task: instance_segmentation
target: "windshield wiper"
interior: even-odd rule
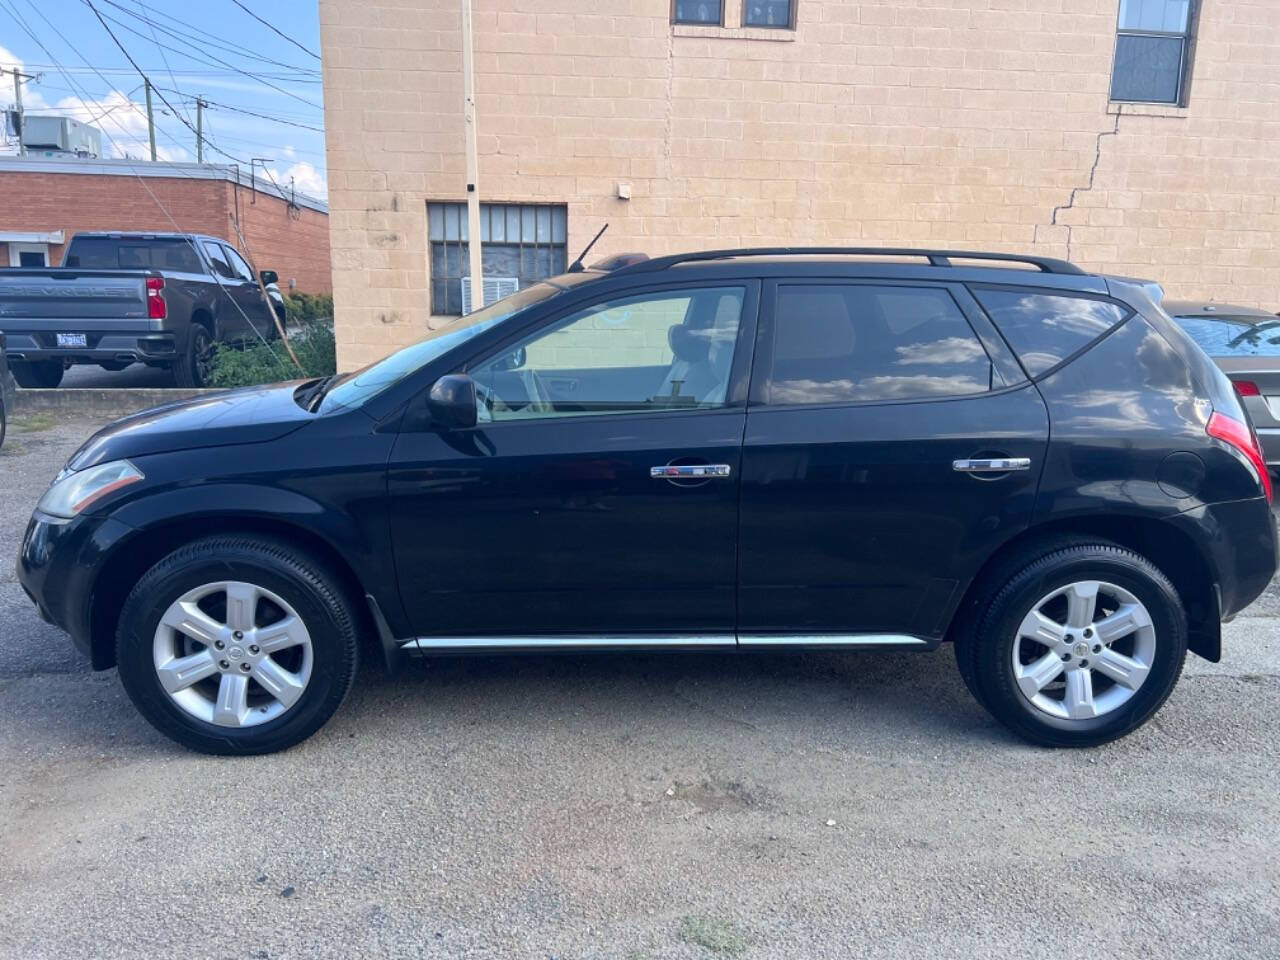
[[[308,412],[314,412],[317,405],[337,377],[335,374],[331,376],[322,378],[302,387],[295,393],[294,398],[298,405]]]

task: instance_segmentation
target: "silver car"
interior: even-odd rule
[[[1179,301],[1164,301],[1163,307],[1232,380],[1253,422],[1268,466],[1274,470],[1280,470],[1280,316],[1262,309],[1228,304]]]

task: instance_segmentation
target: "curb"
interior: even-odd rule
[[[114,420],[158,405],[226,391],[219,389],[141,388],[129,389],[93,388],[50,389],[18,389],[14,396],[13,413],[19,416],[35,413],[49,413],[67,417],[101,420]]]

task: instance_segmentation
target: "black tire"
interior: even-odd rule
[[[62,381],[65,369],[61,360],[50,360],[49,361],[17,362],[12,363],[11,371],[18,385],[28,389],[56,389]]]
[[[0,388],[0,447],[2,447],[7,433],[7,410],[4,401],[2,388]]]
[[[117,633],[117,663],[124,688],[142,715],[161,732],[192,750],[219,755],[265,754],[289,748],[311,736],[332,716],[348,693],[356,671],[358,643],[354,610],[334,576],[321,564],[287,544],[257,537],[228,536],[206,538],[179,548],[151,568],[137,583],[123,606]],[[270,591],[293,607],[309,631],[313,654],[310,678],[299,699],[281,715],[254,726],[223,727],[198,718],[180,707],[161,685],[152,652],[160,619],[175,599],[205,583],[240,580]]]
[[[955,638],[955,653],[961,676],[977,700],[999,721],[1030,742],[1049,747],[1092,747],[1123,737],[1145,723],[1164,703],[1179,679],[1187,650],[1187,622],[1181,600],[1167,577],[1147,559],[1128,549],[1103,541],[1059,541],[1025,547],[987,576],[968,609],[963,610]],[[1038,708],[1018,689],[1013,662],[1018,627],[1033,605],[1059,587],[1083,580],[1101,581],[1127,590],[1147,608],[1155,633],[1155,653],[1147,677],[1127,701],[1107,713],[1087,719],[1059,719]]]
[[[202,324],[193,321],[188,339],[187,347],[182,357],[175,361],[172,369],[175,385],[180,388],[189,389],[199,389],[207,386],[210,378],[214,348],[214,342],[209,330]]]

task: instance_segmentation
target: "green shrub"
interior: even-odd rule
[[[292,292],[284,297],[287,324],[303,324],[318,320],[330,320],[333,316],[333,297],[329,294],[311,294]]]
[[[211,385],[217,387],[238,387],[332,375],[336,372],[336,348],[332,322],[326,319],[315,319],[302,323],[289,339],[302,365],[302,370],[294,363],[284,345],[278,340],[242,347],[222,344],[217,347],[212,368]]]

